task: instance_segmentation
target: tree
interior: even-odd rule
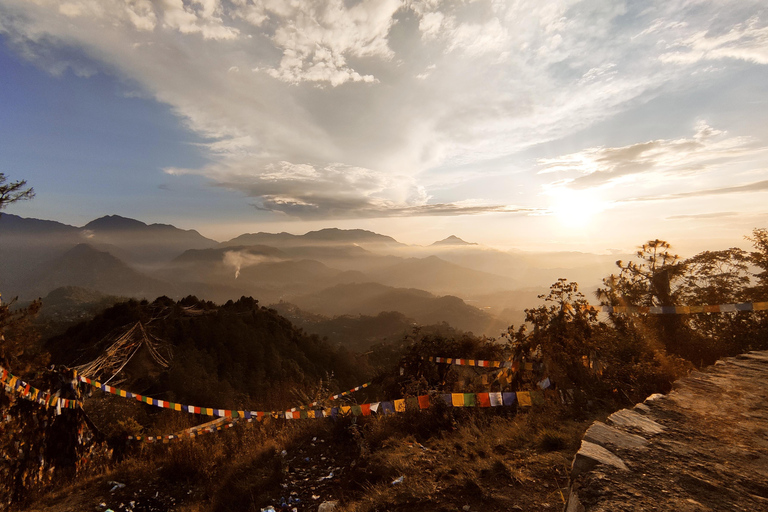
[[[621,269],[617,277],[613,274],[603,280],[605,288],[599,288],[596,293],[602,304],[614,306],[671,306],[675,304],[678,294],[673,285],[675,281],[684,275],[686,267],[678,255],[669,252],[671,245],[665,241],[656,239],[643,244],[636,253],[641,262],[629,262],[625,264],[620,260],[615,263]],[[669,351],[682,356],[688,348],[688,335],[681,320],[675,315],[659,315],[659,318],[645,319],[644,323],[653,330],[659,330],[661,340]],[[631,320],[612,315],[614,325],[625,324]]]
[[[586,387],[592,377],[592,372],[588,369],[589,363],[600,349],[599,333],[607,327],[597,320],[597,311],[588,307],[588,302],[583,294],[578,291],[578,284],[562,278],[550,286],[550,294],[538,296],[546,303],[536,308],[526,309],[526,323],[533,328],[529,333],[524,324],[516,333],[511,327],[509,334],[515,354],[515,361],[533,354],[541,354],[550,375],[562,387],[569,388],[575,385],[580,388]],[[583,365],[586,357],[587,366]]]
[[[624,263],[620,260],[615,263],[620,269],[618,276],[613,274],[603,280],[605,287],[597,291],[598,297],[610,305],[657,306],[669,306],[674,304],[674,293],[672,287],[673,281],[685,272],[685,263],[680,261],[680,257],[669,252],[671,245],[665,241],[657,239],[648,242],[640,247],[636,254],[641,263],[630,262]]]
[[[694,306],[737,303],[749,301],[748,294],[751,277],[749,270],[750,264],[750,257],[748,253],[738,248],[731,248],[726,250],[701,252],[685,261],[686,273],[681,279],[677,294],[682,304]],[[757,337],[754,312],[722,312],[713,314],[701,313],[686,315],[684,319],[694,339],[686,356],[696,363],[711,364],[719,357],[736,354],[754,348]]]
[[[31,187],[26,187],[27,183],[26,180],[17,181],[6,184],[7,178],[4,173],[0,173],[0,212],[10,204],[20,201],[32,199],[35,195],[34,189]]]
[[[768,300],[768,229],[762,228],[757,228],[752,231],[752,236],[744,237],[753,244],[754,250],[749,255],[751,263],[761,271],[754,274],[757,281],[757,285],[750,289],[751,301],[760,302]]]

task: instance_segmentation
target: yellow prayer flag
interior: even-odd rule
[[[404,399],[394,400],[394,407],[396,412],[405,412],[406,408]]]
[[[530,392],[526,391],[520,391],[516,393],[517,401],[520,406],[524,406],[528,407],[532,406],[532,401],[531,397]]]
[[[462,393],[452,393],[452,405],[455,407],[463,407],[464,405],[464,394]]]

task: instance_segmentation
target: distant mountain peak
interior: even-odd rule
[[[368,230],[360,229],[325,228],[317,231],[311,231],[303,235],[304,238],[314,240],[347,242],[362,241],[371,241],[397,244],[398,242],[393,238],[389,236],[379,234]]]
[[[444,239],[433,243],[431,246],[450,245],[478,245],[477,243],[473,243],[467,242],[460,238],[454,235],[452,235]]]
[[[121,230],[143,228],[147,226],[147,224],[137,220],[116,215],[107,215],[94,220],[85,225],[83,229],[92,230]]]

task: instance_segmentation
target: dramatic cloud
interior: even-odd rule
[[[700,122],[693,137],[668,140],[656,140],[615,148],[596,147],[556,158],[539,160],[540,169],[538,174],[561,173],[567,176],[562,183],[570,188],[579,189],[609,185],[643,173],[682,174],[706,172],[726,162],[747,159],[768,151],[768,147],[757,145],[754,139],[747,137],[729,137],[723,131],[715,130],[704,122]],[[582,175],[574,178],[570,177],[575,174]]]
[[[666,1],[637,3],[602,0],[520,1],[478,0],[65,0],[0,0],[0,36],[18,54],[57,75],[106,73],[119,78],[132,93],[149,96],[170,106],[187,127],[201,137],[209,164],[194,169],[173,167],[165,171],[178,176],[197,175],[251,198],[256,208],[306,218],[468,214],[503,211],[537,212],[536,205],[508,206],[496,189],[444,199],[439,192],[457,186],[457,168],[467,169],[466,176],[510,174],[530,162],[518,154],[584,131],[663,94],[689,87],[719,73],[713,66],[768,64],[768,19],[760,2]],[[560,185],[575,189],[608,186],[643,174],[705,173],[724,161],[743,160],[761,150],[761,140],[719,132],[702,123],[693,137],[652,140],[645,134],[632,140],[647,141],[614,148],[595,147],[584,150],[571,146],[565,157],[540,159],[540,167],[519,178],[540,188],[543,173],[557,173]]]
[[[240,190],[250,197],[257,198],[253,205],[260,210],[279,212],[305,219],[332,217],[365,217],[451,215],[466,215],[495,212],[520,213],[531,213],[531,209],[502,205],[491,205],[476,201],[467,200],[449,204],[429,204],[429,197],[424,189],[408,176],[385,174],[368,169],[337,164],[319,167],[282,161],[276,164],[267,164],[264,171],[256,175],[246,172],[232,172],[231,168],[216,180],[220,186]],[[166,169],[167,173],[175,175],[188,173],[181,169]]]

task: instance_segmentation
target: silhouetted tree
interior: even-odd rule
[[[677,289],[673,288],[673,283],[684,275],[686,264],[680,260],[679,256],[669,252],[670,244],[664,240],[655,239],[644,244],[636,254],[641,261],[624,263],[620,260],[615,263],[620,269],[618,276],[613,274],[603,280],[604,288],[599,288],[596,293],[602,304],[614,306],[673,306],[676,302]],[[689,349],[689,335],[685,331],[684,324],[677,315],[661,315],[644,319],[644,327],[649,327],[659,332],[659,338],[670,352],[684,356]],[[614,314],[611,319],[617,324],[635,321]]]
[[[25,180],[16,181],[6,184],[7,178],[4,173],[0,173],[0,212],[10,204],[19,201],[32,199],[35,194],[33,187],[26,187],[27,183]]]
[[[762,228],[755,228],[750,236],[744,237],[753,244],[754,249],[749,255],[750,263],[760,270],[754,274],[757,281],[756,285],[750,290],[751,301],[764,301],[768,300],[768,229]]]

